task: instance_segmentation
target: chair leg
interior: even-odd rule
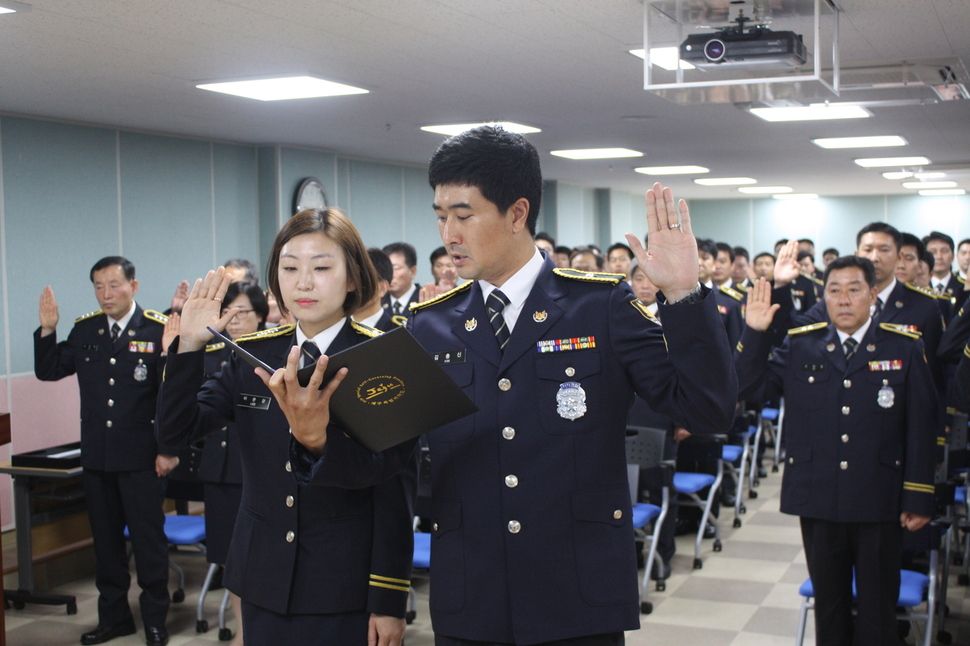
[[[810,598],[804,597],[802,599],[796,635],[795,646],[803,646],[804,638],[806,627],[808,611],[814,607],[814,605]]]
[[[226,612],[230,599],[230,593],[228,589],[226,589],[220,604],[219,611],[219,623],[220,631],[224,631],[226,628]],[[237,618],[237,622],[242,619]]]
[[[704,534],[704,530],[709,520],[715,529],[715,534],[714,551],[720,551],[721,547],[719,528],[717,521],[712,518],[711,511],[715,498],[720,492],[720,487],[723,477],[723,460],[719,460],[717,472],[715,480],[710,486],[708,495],[703,505],[703,511],[695,541],[695,550],[694,569],[701,569],[702,563],[700,556],[701,544]],[[700,502],[700,498],[694,495],[697,501]]]
[[[196,631],[200,634],[208,631],[208,624],[204,617],[204,604],[205,598],[210,589],[212,581],[219,567],[220,566],[214,563],[209,566],[198,600],[196,613],[197,617]]]

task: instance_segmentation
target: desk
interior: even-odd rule
[[[73,503],[60,509],[34,514],[31,509],[35,490],[39,482],[64,480],[79,476],[84,470],[80,467],[65,469],[54,469],[15,467],[8,461],[0,464],[0,473],[13,476],[19,585],[16,591],[4,590],[5,599],[19,610],[27,603],[51,605],[66,605],[67,614],[77,614],[76,598],[72,595],[60,595],[35,592],[33,576],[33,551],[31,531],[33,526],[43,524],[84,510],[83,491],[78,487],[68,488],[59,496],[56,491],[42,494],[45,498]]]

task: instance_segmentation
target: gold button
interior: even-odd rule
[[[515,429],[511,427],[505,427],[502,432],[503,439],[509,440],[513,439],[515,435]]]
[[[512,488],[516,487],[518,484],[518,480],[517,476],[513,475],[507,475],[505,478],[505,483],[507,487]]]
[[[224,440],[222,441],[221,442],[221,447],[224,448],[227,446],[227,442]]]
[[[108,382],[110,386],[113,386],[115,384],[115,380],[113,378],[109,378],[109,382]]]
[[[623,515],[623,511],[618,509],[613,512],[613,518],[616,519],[621,519]]]
[[[114,401],[111,399],[109,399],[107,403],[107,404],[109,407],[113,407],[114,405]]]
[[[565,374],[569,377],[571,377],[575,375],[575,369],[572,367],[567,367],[565,370]]]
[[[520,522],[515,520],[511,520],[508,524],[508,531],[511,533],[516,534],[520,532],[521,526]]]
[[[851,388],[852,384],[851,380],[847,379],[843,381],[843,385],[845,389]]]
[[[843,470],[847,470],[848,468],[848,462],[846,461],[841,461],[840,464],[840,469]]]
[[[813,376],[809,376],[808,379],[808,383],[814,383],[815,381],[815,377]]]
[[[226,426],[225,426],[220,430],[225,431],[226,431],[228,427]]]
[[[294,503],[294,498],[292,495],[288,495],[287,497],[286,495],[285,503],[287,507],[293,507]]]
[[[293,542],[295,539],[295,533],[292,531],[288,531],[286,535],[286,541],[289,542]]]
[[[290,461],[287,461],[285,464],[285,470],[288,472],[292,472],[292,469]]]
[[[843,406],[841,410],[842,414],[845,415],[849,415],[850,413],[850,407],[848,406]]]
[[[115,365],[117,363],[116,359],[112,357],[113,358],[110,358],[109,362],[111,365]]]
[[[896,460],[894,465],[898,467],[901,466],[901,462],[900,460]]]
[[[849,439],[849,435],[847,434],[843,434],[841,437],[841,441],[844,443],[848,443]]]
[[[438,525],[437,523],[433,523],[432,527],[433,531],[438,531]]]
[[[507,391],[511,389],[511,384],[510,380],[506,378],[499,379],[498,385],[499,389],[503,391]]]
[[[110,420],[109,419],[106,423],[106,427],[109,428],[111,428],[113,425],[112,421]]]

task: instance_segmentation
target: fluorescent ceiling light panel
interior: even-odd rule
[[[899,136],[862,136],[856,137],[820,138],[811,140],[813,143],[823,148],[830,149],[855,148],[902,146],[909,144],[906,140]]]
[[[930,181],[926,182],[920,181],[914,182],[903,182],[902,187],[909,189],[937,189],[952,188],[957,186],[956,181]]]
[[[512,122],[481,122],[479,123],[473,123],[442,125],[434,125],[424,126],[420,128],[421,130],[448,136],[453,136],[482,125],[490,125],[499,126],[507,131],[520,134],[528,134],[541,132],[541,129],[525,125]]]
[[[641,157],[644,153],[624,148],[595,148],[593,149],[584,149],[562,150],[551,151],[551,155],[576,160],[603,159],[618,158]]]
[[[913,175],[916,179],[924,180],[927,179],[936,179],[941,178],[946,176],[946,173],[942,172],[918,172]]]
[[[679,58],[679,48],[675,46],[665,47],[651,48],[650,52],[651,64],[655,65],[669,71],[676,71]],[[642,59],[645,57],[644,49],[637,49],[629,50],[629,53]],[[681,60],[680,65],[682,69],[687,70],[697,69],[696,67],[688,62]]]
[[[747,194],[767,194],[790,193],[794,190],[790,187],[782,186],[761,186],[757,187],[741,187],[737,189],[739,192]]]
[[[914,173],[910,171],[891,171],[882,173],[882,175],[885,179],[894,180],[906,179],[914,176]]]
[[[772,196],[774,199],[781,200],[809,200],[818,199],[819,195],[812,193],[788,193],[786,194],[776,194]]]
[[[693,180],[696,184],[706,186],[729,186],[751,184],[756,184],[757,180],[746,177],[732,177],[728,178],[701,178]]]
[[[639,167],[634,169],[636,172],[648,175],[663,175],[686,174],[699,174],[708,173],[709,169],[704,167],[689,165],[687,166],[672,166],[650,167]]]
[[[853,160],[857,165],[868,168],[900,166],[921,166],[931,163],[929,159],[925,157],[888,157],[884,158],[865,158]]]
[[[966,194],[965,189],[956,188],[954,189],[946,189],[924,190],[919,191],[919,195],[926,196],[934,196],[957,195],[962,195]]]
[[[222,82],[196,85],[196,88],[264,101],[270,101],[369,93],[368,90],[309,76],[288,77],[256,80]]]
[[[17,13],[23,13],[28,12],[32,9],[31,5],[13,0],[0,0],[0,14]]]
[[[749,112],[767,121],[774,122],[841,119],[866,118],[873,116],[870,112],[860,106],[850,105],[841,106],[837,104],[813,104],[805,107],[750,108]]]

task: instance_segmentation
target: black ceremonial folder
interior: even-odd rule
[[[347,367],[349,371],[331,399],[330,410],[334,422],[370,451],[378,452],[478,411],[473,403],[405,328],[399,328],[330,356],[323,383],[327,383],[340,368]],[[298,377],[302,386],[307,384],[314,369],[312,365],[299,370]]]
[[[11,455],[11,465],[15,467],[51,469],[72,469],[80,466],[81,460],[80,441],[19,454]]]

